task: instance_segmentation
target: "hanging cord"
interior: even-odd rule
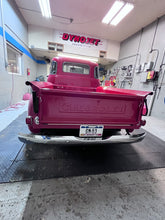
[[[151,47],[151,48],[150,52],[152,52],[155,39],[156,35],[159,22],[160,18],[158,18],[156,24],[155,30],[152,42]]]
[[[151,113],[155,99],[156,95],[157,88],[157,84],[158,76],[153,82],[153,90],[154,92],[150,102],[150,106],[148,110],[148,114],[150,117]],[[157,51],[157,56],[154,67],[155,69],[158,58],[159,54],[159,50],[157,49],[153,49],[154,44],[157,31],[160,18],[158,18],[156,22],[156,25],[153,38],[151,46],[151,49],[149,53],[151,54],[153,51]]]
[[[139,55],[140,56],[139,60],[139,64],[140,64],[141,56],[139,53],[140,47],[141,44],[143,31],[145,29],[142,28],[141,30],[139,42],[137,50],[137,52],[135,60],[134,67],[132,75],[132,85],[133,83],[133,79],[136,67],[138,56]]]
[[[155,69],[159,55],[159,50],[157,49],[152,49],[151,53],[155,51],[157,52],[157,54],[153,68],[153,71]]]
[[[155,91],[157,91],[158,83],[159,74],[161,73],[161,69],[159,67],[159,71],[157,75],[156,73],[156,77],[154,78],[153,85],[153,91],[157,92]],[[157,54],[155,62],[153,67],[152,70],[155,70],[156,65],[159,55],[159,50],[157,49],[153,49],[152,52],[155,51],[157,52]]]
[[[165,74],[165,70],[163,73],[162,67],[165,66],[164,60],[165,56],[165,49],[164,51],[162,61],[160,66],[159,75],[159,77],[162,73],[162,76],[159,84],[158,82],[157,85],[156,89],[159,89],[157,95],[157,100],[159,97],[160,91],[162,86]]]
[[[152,70],[156,70],[155,69],[158,59],[159,55],[159,51],[160,50],[156,49],[153,48],[154,44],[157,31],[160,18],[157,19],[157,20],[154,34],[151,46],[151,49],[149,53],[151,54],[152,53],[156,51],[157,53],[156,58],[154,63],[154,67],[153,65]],[[156,92],[158,84],[158,75],[155,80],[153,82],[153,91],[155,91]],[[153,61],[153,57],[152,55],[152,59]],[[160,70],[159,71],[160,73]]]
[[[157,31],[160,18],[158,18],[156,24],[155,30],[152,42],[151,47],[151,49],[149,53],[151,54],[152,53],[155,51],[157,52],[157,54],[155,62],[153,67],[153,71],[155,69],[159,55],[159,50],[157,49],[153,49],[154,44]]]

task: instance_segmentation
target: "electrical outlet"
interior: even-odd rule
[[[147,63],[145,67],[145,70],[143,71],[148,71],[152,70],[153,66],[154,66],[154,62],[152,61],[151,61]]]

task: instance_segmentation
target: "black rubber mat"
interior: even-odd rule
[[[78,142],[78,143],[66,142],[54,145],[30,144],[25,145],[20,142],[17,137],[19,132],[24,133],[29,133],[29,132],[25,123],[26,112],[20,116],[4,130],[0,134],[0,182],[8,182],[28,180],[33,180],[51,178],[74,176],[97,174],[112,172],[116,172],[136,170],[141,170],[165,167],[165,143],[148,132],[146,136],[142,142],[131,144],[95,144]]]

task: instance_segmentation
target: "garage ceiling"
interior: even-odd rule
[[[101,22],[103,18],[107,12],[114,2],[114,0],[59,0],[50,0],[51,11],[53,15],[51,19],[46,19],[42,17],[38,1],[36,0],[15,0],[18,7],[26,21],[29,24],[51,28],[59,30],[68,31],[73,33],[77,33],[95,37],[119,41],[120,42],[124,40],[141,29],[143,27],[149,24],[158,18],[165,14],[165,0],[128,0],[127,2],[132,2],[135,6],[131,13],[126,16],[117,26],[112,26],[104,24]]]

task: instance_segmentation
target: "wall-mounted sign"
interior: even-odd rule
[[[84,43],[87,44],[91,44],[97,46],[98,46],[98,45],[101,40],[99,39],[91,38],[83,36],[73,35],[74,34],[63,33],[62,38],[62,40],[68,41],[81,43],[84,44]]]

